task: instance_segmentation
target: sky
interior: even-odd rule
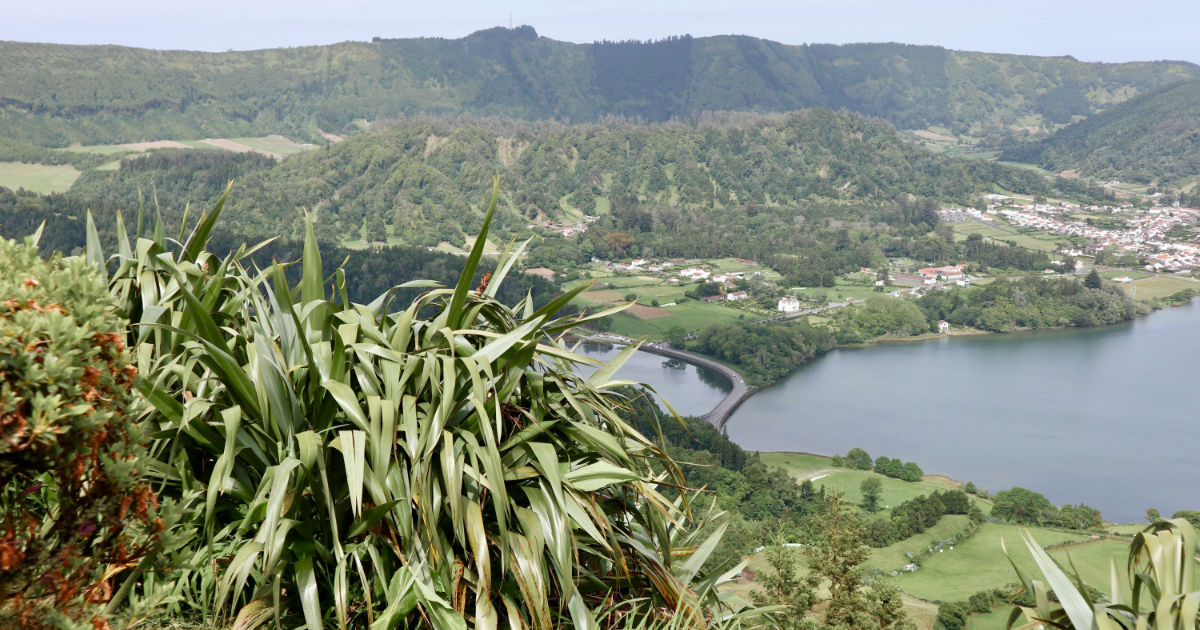
[[[115,44],[149,48],[221,51],[324,44],[350,40],[368,41],[373,37],[460,37],[488,27],[529,24],[546,38],[583,43],[599,40],[656,39],[674,35],[750,35],[790,44],[868,42],[894,42],[941,45],[953,49],[1054,56],[1069,55],[1081,60],[1112,62],[1169,59],[1200,63],[1200,3],[1196,0],[1144,0],[1136,3],[1105,0],[744,0],[737,2],[710,0],[474,0],[340,0],[114,0],[45,0],[7,3],[0,26],[0,40],[78,44]]]

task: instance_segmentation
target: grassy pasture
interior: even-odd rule
[[[0,186],[16,190],[22,188],[26,190],[42,194],[67,191],[82,173],[71,165],[55,165],[33,164],[17,162],[0,162]]]
[[[985,522],[973,537],[949,550],[934,554],[924,559],[920,570],[895,578],[896,585],[907,593],[924,599],[950,601],[964,600],[979,590],[1000,587],[1018,580],[1002,549],[1000,541],[1005,540],[1020,568],[1030,574],[1036,570],[1036,566],[1021,540],[1020,526]],[[1040,545],[1047,545],[1087,540],[1086,534],[1035,527],[1027,527]],[[1072,556],[1078,564],[1083,556],[1098,551],[1106,554],[1107,550],[1098,547],[1090,549],[1085,548],[1083,555],[1072,549]],[[1083,572],[1085,580],[1100,578]],[[1089,558],[1088,567],[1094,563]]]
[[[967,528],[969,523],[967,515],[946,515],[941,518],[938,523],[924,532],[884,548],[872,549],[870,556],[865,564],[868,570],[875,568],[885,571],[896,570],[900,569],[912,561],[904,554],[909,553],[917,554],[926,550],[932,542],[944,540],[961,532]]]
[[[988,239],[1000,241],[1011,241],[1022,247],[1048,252],[1056,250],[1062,246],[1063,241],[1051,234],[1034,232],[1012,232],[997,226],[977,221],[965,221],[951,224],[956,236],[956,240],[962,241],[972,233],[977,233]]]
[[[1200,283],[1184,279],[1164,276],[1146,277],[1127,284],[1120,285],[1130,296],[1139,301],[1148,301],[1169,296],[1177,292],[1188,289],[1200,289]]]
[[[279,136],[269,136],[267,137],[247,137],[231,138],[230,140],[249,147],[286,156],[306,151],[317,147],[316,145],[308,144],[301,144]]]

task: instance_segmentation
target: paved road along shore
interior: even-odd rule
[[[700,417],[712,424],[720,430],[735,409],[759,388],[747,386],[740,374],[728,366],[703,356],[670,347],[669,343],[664,342],[657,344],[641,344],[639,350],[683,361],[695,365],[711,369],[720,373],[730,382],[731,388],[727,395],[711,410]],[[604,343],[631,344],[636,341],[617,335],[605,334],[603,335],[587,337],[588,340]]]
[[[660,344],[644,344],[639,348],[644,351],[680,360],[717,371],[725,376],[731,384],[731,388],[729,392],[715,408],[700,417],[721,430],[730,415],[743,401],[755,392],[759,388],[747,386],[741,376],[732,368],[703,356],[692,353],[671,348],[668,343]]]

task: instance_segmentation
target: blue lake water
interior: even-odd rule
[[[1146,508],[1155,507],[1167,516],[1178,509],[1200,509],[1200,381],[1200,304],[1163,310],[1125,325],[1096,329],[939,339],[832,352],[749,398],[725,425],[731,438],[748,450],[843,453],[858,445],[875,457],[882,455],[919,463],[927,473],[941,473],[995,492],[1018,485],[1040,491],[1057,504],[1082,502],[1099,509],[1110,522],[1142,521]],[[620,375],[652,383],[684,414],[704,414],[723,394],[710,378],[702,381],[694,371],[663,368],[663,358],[640,352]]]

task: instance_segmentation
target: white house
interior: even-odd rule
[[[777,306],[777,310],[786,313],[794,313],[800,311],[800,301],[794,297],[789,296],[780,299]]]
[[[746,291],[736,291],[738,292],[729,293],[725,296],[727,301],[738,301],[742,300],[747,299],[748,295]]]
[[[949,331],[950,327],[949,323],[944,320],[939,320],[938,325],[938,329],[939,333],[946,333]]]

